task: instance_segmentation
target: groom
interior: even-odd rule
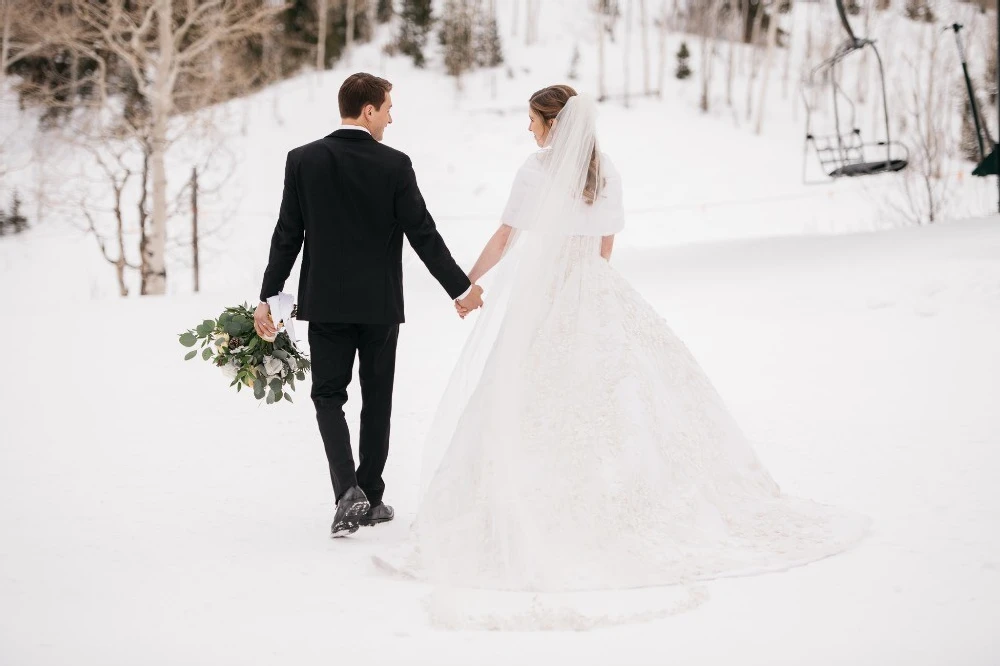
[[[482,306],[482,288],[473,284],[453,259],[424,204],[409,157],[381,143],[385,129],[391,122],[391,83],[372,75],[360,72],[345,79],[338,95],[342,126],[324,138],[292,150],[287,156],[282,200],[254,321],[258,335],[270,337],[275,334],[266,299],[280,292],[304,243],[298,294],[298,319],[307,320],[313,382],[311,391],[337,503],[330,536],[339,537],[357,532],[359,525],[373,525],[394,519],[393,508],[383,503],[384,484],[382,476],[388,453],[397,336],[404,317],[401,256],[403,236],[460,309]],[[359,444],[360,466],[355,467],[344,409],[356,354],[358,358],[362,403]]]

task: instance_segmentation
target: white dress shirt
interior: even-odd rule
[[[356,125],[346,125],[342,124],[337,131],[342,130],[358,130],[363,131],[371,135],[371,131],[362,126]]]
[[[370,130],[362,126],[356,125],[350,125],[342,124],[337,131],[344,130],[353,130],[367,132],[370,136],[371,134]],[[471,292],[472,286],[470,285],[468,289],[455,300],[465,299]],[[266,301],[261,301],[260,304],[265,305]]]

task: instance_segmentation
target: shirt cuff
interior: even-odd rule
[[[455,299],[456,300],[462,300],[466,298],[471,292],[474,285],[470,285],[468,289]]]

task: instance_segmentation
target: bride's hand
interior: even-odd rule
[[[473,284],[471,290],[465,299],[459,299],[455,301],[455,307],[460,317],[464,319],[467,314],[473,310],[483,306],[483,301],[482,297],[483,293],[483,288],[477,284]]]

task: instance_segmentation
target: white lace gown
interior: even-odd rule
[[[817,503],[784,495],[757,457],[698,363],[664,320],[599,253],[601,236],[570,235],[550,246],[552,270],[531,272],[533,284],[514,286],[495,337],[490,338],[474,385],[466,396],[444,396],[456,413],[450,427],[431,431],[452,433],[442,450],[431,471],[409,542],[393,556],[379,557],[380,563],[408,576],[455,588],[548,592],[635,588],[773,571],[811,562],[846,549],[865,533],[866,519]],[[588,215],[621,217],[620,179],[605,156],[608,187]],[[507,212],[515,209],[533,170],[520,173]],[[469,345],[483,344],[473,332]]]

